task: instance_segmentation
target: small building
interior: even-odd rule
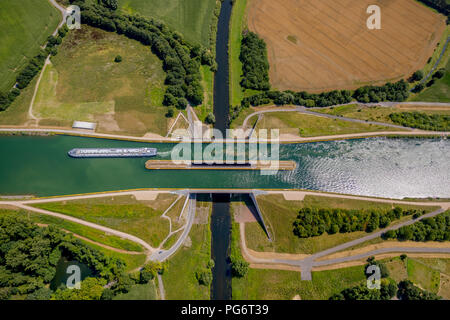
[[[90,122],[78,121],[74,121],[72,127],[72,128],[77,129],[95,130],[96,126],[96,123]]]

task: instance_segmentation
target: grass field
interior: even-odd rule
[[[165,135],[167,131],[168,120],[165,116],[167,108],[161,105],[165,89],[164,82],[165,74],[160,60],[152,54],[149,48],[135,41],[122,36],[85,26],[80,30],[72,31],[67,35],[59,49],[59,54],[52,59],[52,64],[45,69],[37,95],[33,111],[36,117],[41,118],[40,125],[70,126],[73,120],[98,121],[97,131],[127,134],[141,136],[148,132]],[[114,58],[118,55],[122,56],[123,62],[115,63]]]
[[[351,89],[370,83],[380,84],[408,77],[415,71],[423,68],[432,54],[446,27],[444,15],[440,15],[412,0],[377,1],[382,13],[382,25],[380,30],[368,30],[366,22],[370,15],[366,14],[366,10],[373,2],[369,0],[355,1],[351,2],[342,0],[302,1],[301,7],[298,1],[290,0],[279,2],[268,0],[253,1],[249,2],[248,19],[248,27],[263,37],[267,44],[270,64],[270,77],[272,86],[281,90],[291,89],[297,91],[323,91],[335,89]]]
[[[199,285],[194,273],[201,268],[206,266],[211,257],[211,232],[209,226],[209,214],[200,219],[198,214],[189,235],[190,239],[190,246],[183,245],[168,262],[168,270],[163,275],[163,281],[166,294],[166,299],[171,300],[208,300],[210,296],[210,290],[209,286]],[[201,201],[197,201],[197,206],[202,206]]]
[[[138,284],[133,286],[128,293],[123,293],[118,295],[113,298],[113,300],[156,300],[157,298],[156,293],[156,289],[155,285],[153,281],[151,281],[146,284]]]
[[[28,120],[28,111],[29,107],[33,94],[37,81],[38,77],[35,77],[25,89],[21,90],[21,93],[11,105],[4,111],[0,112],[0,125],[24,125]]]
[[[233,6],[230,24],[229,54],[230,66],[230,101],[232,105],[239,105],[244,96],[243,89],[240,84],[242,73],[242,64],[239,58],[241,48],[242,32],[246,26],[246,8],[248,0],[236,0]]]
[[[407,259],[407,271],[409,279],[413,282],[419,284],[422,288],[437,294],[439,290],[440,280],[440,273],[423,263],[419,261],[412,259]]]
[[[137,13],[145,17],[156,18],[168,24],[172,29],[181,33],[189,42],[201,44],[206,47],[209,47],[209,42],[210,26],[216,1],[214,0],[119,0],[119,6],[126,12],[130,14]]]
[[[130,251],[143,252],[143,248],[139,245],[126,239],[122,239],[116,236],[106,234],[106,233],[98,230],[62,219],[46,215],[33,212],[28,212],[21,210],[8,210],[0,209],[0,213],[7,214],[16,215],[27,218],[31,221],[39,224],[54,225],[60,228],[102,244],[115,248]]]
[[[450,115],[450,108],[442,107],[412,106],[406,106],[408,105],[393,107],[383,107],[379,106],[369,107],[359,106],[356,104],[352,105],[348,105],[316,109],[314,111],[333,115],[346,117],[363,120],[374,121],[394,124],[388,116],[393,113],[408,112],[412,112],[417,111],[431,115],[433,114]]]
[[[45,0],[23,0],[19,1],[11,0],[4,0],[0,2],[0,30],[5,31],[0,34],[0,91],[8,91],[14,85],[16,76],[18,71],[23,68],[30,58],[34,57],[40,51],[40,46],[44,44],[48,36],[53,33],[61,20],[61,15],[59,11],[51,5],[49,1]]]
[[[311,115],[302,114],[297,112],[274,112],[264,114],[257,124],[256,129],[279,129],[281,134],[287,134],[305,137],[309,137],[341,134],[383,131],[395,131],[399,129],[385,127],[385,126],[369,124],[356,123],[348,121],[332,119]]]
[[[60,202],[53,202],[38,204],[34,205],[39,208],[72,216],[130,234],[137,236],[154,247],[158,247],[161,242],[169,233],[169,220],[161,218],[162,213],[177,197],[171,194],[160,194],[155,201],[137,201],[131,196],[108,197]]]
[[[339,233],[332,235],[324,234],[318,237],[306,238],[299,238],[294,235],[292,224],[296,217],[299,210],[304,207],[327,208],[358,209],[362,208],[367,209],[380,209],[387,210],[393,207],[389,204],[358,200],[331,198],[315,196],[305,196],[304,201],[286,201],[282,195],[266,195],[258,197],[258,203],[262,212],[264,219],[273,238],[273,242],[269,242],[261,226],[256,222],[246,223],[246,243],[249,248],[258,251],[285,253],[304,253],[309,254],[321,251],[326,249],[361,237],[369,233],[363,232]],[[433,208],[417,207],[419,209],[432,210]],[[410,217],[403,217],[400,221],[410,219]],[[411,206],[405,206],[401,205],[400,207],[407,208],[414,208]]]

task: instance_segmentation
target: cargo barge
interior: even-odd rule
[[[77,158],[108,158],[137,157],[153,157],[157,155],[157,148],[76,148],[69,151],[68,154],[70,157]]]

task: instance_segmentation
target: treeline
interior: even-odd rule
[[[332,296],[329,300],[390,300],[396,295],[397,291],[397,285],[394,280],[386,279],[382,279],[380,285],[380,289],[369,289],[365,282],[350,288],[344,289],[339,293]]]
[[[447,0],[418,0],[421,2],[435,9],[439,12],[447,16],[448,19],[450,15],[450,5]],[[447,22],[448,24],[448,20],[447,18]]]
[[[446,115],[435,114],[429,115],[428,114],[415,111],[416,112],[409,112],[393,113],[389,115],[390,119],[395,123],[407,127],[416,128],[425,130],[440,131],[450,131],[450,116]]]
[[[279,105],[283,105],[290,104],[308,107],[327,107],[335,105],[350,103],[353,99],[363,103],[375,103],[385,101],[405,101],[409,95],[408,85],[406,81],[402,80],[395,83],[387,83],[382,86],[366,86],[358,89],[353,92],[346,90],[336,90],[317,94],[313,94],[305,92],[294,92],[289,90],[281,92],[279,91],[266,91],[244,98],[241,103],[242,107],[257,106],[272,103]]]
[[[381,279],[380,289],[368,289],[367,284],[366,283],[362,283],[356,286],[342,290],[341,292],[330,297],[330,300],[390,300],[396,296],[401,300],[439,300],[443,298],[433,293],[415,286],[410,280],[404,280],[396,284],[394,280],[390,279]]]
[[[431,292],[416,287],[411,281],[407,280],[400,281],[397,286],[397,282],[389,277],[389,273],[386,265],[379,261],[375,261],[375,257],[369,257],[365,266],[364,272],[367,279],[374,274],[367,271],[370,266],[374,265],[380,268],[380,288],[369,289],[366,281],[350,288],[345,289],[338,293],[331,296],[328,300],[390,300],[396,296],[401,300],[438,300],[442,298]],[[401,255],[402,260],[406,259],[406,255]]]
[[[243,78],[241,81],[241,86],[248,89],[263,90],[270,90],[269,75],[269,66],[267,54],[267,50],[265,42],[252,32],[248,32],[244,34],[241,45],[240,61],[243,63]]]
[[[405,226],[400,228],[396,230],[390,230],[383,234],[383,239],[397,239],[403,241],[409,240],[416,241],[450,241],[450,211],[446,212],[432,218],[426,218],[411,225]]]
[[[422,289],[416,286],[409,280],[404,280],[399,282],[398,286],[397,297],[401,300],[441,300],[441,297],[431,292]]]
[[[151,47],[152,52],[160,58],[163,62],[163,67],[167,74],[165,81],[167,88],[163,103],[167,106],[174,106],[178,108],[185,108],[189,102],[195,106],[201,104],[203,100],[203,89],[201,83],[201,77],[199,69],[201,64],[215,67],[214,57],[212,53],[199,45],[191,45],[184,40],[181,34],[171,30],[164,24],[153,19],[148,19],[138,16],[133,16],[119,13],[108,9],[101,5],[84,3],[84,1],[77,0],[73,2],[81,7],[81,11],[82,23],[108,31],[122,34],[131,39],[137,40],[143,44]]]
[[[51,35],[47,38],[47,41],[45,45],[45,49],[41,49],[39,53],[29,61],[25,67],[20,71],[16,78],[16,83],[14,87],[7,93],[0,92],[0,111],[5,111],[20,94],[22,89],[25,89],[33,79],[40,71],[44,65],[46,58],[50,55],[55,56],[57,53],[57,46],[62,43],[62,38],[67,34],[68,30],[66,25],[58,30],[58,34],[56,37]]]
[[[42,228],[23,218],[6,215],[0,218],[0,299],[7,299],[13,295],[30,295],[36,298],[47,296],[52,293],[47,287],[56,274],[56,266],[62,256],[70,261],[75,260],[88,266],[96,277],[100,278],[107,282],[121,279],[125,268],[125,263],[121,260],[107,257],[99,251],[89,247],[71,235],[61,231],[57,228],[52,226]]]
[[[421,215],[423,212],[414,209],[404,210],[399,207],[385,211],[380,209],[376,210],[357,210],[335,209],[323,208],[319,209],[315,208],[302,208],[299,212],[293,224],[293,233],[300,238],[307,238],[321,235],[326,232],[328,234],[344,233],[362,231],[371,232],[379,228],[386,228],[392,221],[397,220],[404,216],[413,215]]]

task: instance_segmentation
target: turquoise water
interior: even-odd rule
[[[145,146],[158,148],[159,159],[170,159],[170,154],[173,144],[157,144],[55,135],[47,137],[37,136],[0,136],[0,194],[18,195],[31,194],[42,196],[71,194],[141,188],[242,188],[307,189],[361,195],[397,198],[410,197],[450,197],[450,141],[445,139],[374,138],[284,145],[280,146],[280,160],[294,160],[297,164],[296,170],[291,172],[280,172],[273,176],[262,176],[259,171],[163,170],[151,171],[144,169],[145,159],[72,159],[66,154],[70,149],[78,147],[122,147]]]

